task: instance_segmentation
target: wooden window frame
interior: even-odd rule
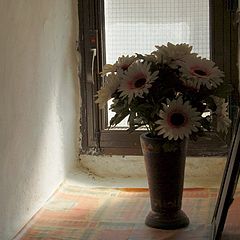
[[[97,155],[101,154],[112,155],[141,155],[139,136],[143,131],[139,131],[129,134],[124,130],[117,129],[106,130],[106,119],[107,109],[104,111],[100,110],[95,102],[95,96],[98,89],[100,88],[102,80],[99,74],[105,59],[104,50],[104,0],[78,0],[79,24],[79,44],[80,62],[79,73],[81,97],[82,101],[81,112],[81,153]],[[237,105],[239,99],[238,92],[238,74],[237,63],[238,59],[237,50],[237,27],[234,23],[235,13],[234,9],[229,9],[228,1],[222,0],[209,0],[210,12],[210,35],[211,57],[225,73],[226,79],[231,79],[234,89],[230,102],[232,106]],[[207,133],[206,136],[200,138],[195,142],[189,142],[188,155],[193,156],[207,156],[226,155],[227,151],[227,145],[214,133]],[[97,54],[93,63],[93,56],[94,50]],[[234,117],[234,107],[229,110]],[[93,71],[93,67],[95,74],[91,75]]]

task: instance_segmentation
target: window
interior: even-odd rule
[[[124,124],[117,129],[108,130],[108,121],[111,114],[108,110],[100,111],[94,102],[96,92],[100,88],[102,80],[99,73],[105,63],[114,63],[120,54],[126,54],[149,52],[154,50],[154,45],[161,45],[169,42],[186,42],[192,45],[199,54],[206,57],[211,57],[225,73],[227,79],[231,81],[235,86],[238,86],[237,57],[237,27],[233,25],[234,12],[228,6],[227,1],[221,0],[202,1],[194,0],[170,0],[164,1],[150,0],[79,0],[79,48],[81,57],[80,76],[82,104],[81,114],[82,152],[96,154],[102,153],[107,154],[141,154],[139,139],[140,131],[129,134],[124,130]],[[226,146],[216,134],[212,133],[207,136],[198,140],[197,143],[189,143],[189,155],[195,155],[224,154],[226,151]],[[231,107],[238,101],[238,94],[236,89],[230,99]],[[140,43],[135,40],[140,38],[143,40]]]
[[[120,1],[104,0],[104,7],[105,33],[105,43],[106,63],[113,63],[122,55],[131,55],[137,52],[142,54],[151,52],[155,50],[154,46],[165,44],[168,42],[175,43],[188,43],[194,47],[194,51],[198,53],[203,57],[210,58],[209,27],[209,0],[204,0],[200,1],[184,0],[179,1],[173,0],[145,0],[141,1],[137,0],[124,0]],[[117,126],[122,127],[127,127],[127,118]],[[108,111],[108,119],[109,121],[114,114],[110,111]]]

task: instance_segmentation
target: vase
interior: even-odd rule
[[[141,145],[144,158],[147,175],[150,197],[151,209],[145,220],[145,224],[150,227],[162,229],[176,229],[186,227],[189,223],[189,219],[185,213],[181,210],[184,179],[185,163],[186,157],[187,141],[185,140],[179,142],[177,149],[173,152],[167,152],[163,151],[161,141],[158,137],[154,138],[148,137],[148,134],[141,134],[140,139]]]

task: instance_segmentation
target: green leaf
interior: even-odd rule
[[[141,126],[132,126],[128,128],[127,131],[127,132],[132,133],[133,132]]]
[[[145,58],[144,55],[136,53],[135,53],[138,59],[144,59]]]
[[[129,111],[127,110],[123,111],[119,113],[117,113],[111,118],[110,122],[110,126],[115,126],[120,123],[123,119],[129,115]]]
[[[233,88],[231,84],[227,83],[224,83],[220,85],[213,93],[213,95],[223,98],[225,98],[229,97],[231,93],[233,90]]]
[[[129,115],[128,121],[130,128],[134,126],[135,124],[136,113],[132,111],[131,111]]]
[[[203,127],[203,128],[208,130],[209,132],[211,129],[211,122],[209,121],[209,117],[205,117],[207,118],[202,118],[201,120],[201,124]]]

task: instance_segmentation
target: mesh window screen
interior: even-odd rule
[[[154,46],[165,44],[168,42],[177,43],[187,43],[193,46],[193,50],[203,57],[209,58],[209,0],[124,0],[105,0],[105,17],[106,39],[106,63],[114,63],[119,56],[128,54],[139,53],[149,53],[155,50]]]
[[[210,54],[209,43],[209,0],[123,0],[105,0],[105,20],[106,54],[106,63],[113,64],[119,56],[124,55],[138,53],[149,53],[155,50],[155,45],[165,45],[169,42],[175,43],[187,43],[193,46],[193,51],[198,53],[200,56],[209,58]],[[122,127],[127,127],[127,120],[125,119],[117,126]],[[114,115],[110,110],[108,113],[108,120]],[[109,100],[109,105],[112,103]]]

